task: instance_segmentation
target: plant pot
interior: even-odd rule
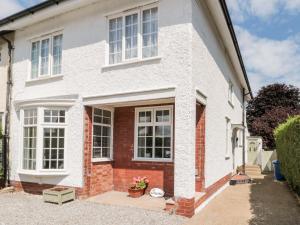
[[[128,190],[129,196],[133,198],[137,198],[143,196],[145,192],[145,189],[133,189],[129,188]]]

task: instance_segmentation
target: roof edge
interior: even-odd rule
[[[249,93],[245,93],[248,94],[250,94],[251,98],[253,98],[253,94],[251,88],[247,74],[243,60],[238,42],[236,36],[231,19],[227,5],[225,0],[219,0],[224,16],[233,41],[234,46],[243,72],[244,78],[246,82]]]

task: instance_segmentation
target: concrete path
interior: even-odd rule
[[[254,176],[254,184],[249,184],[230,186],[227,189],[214,199],[200,212],[191,219],[187,224],[192,225],[300,225],[300,208],[297,201],[288,188],[285,183],[274,181],[272,175],[265,176],[261,175],[259,176]]]

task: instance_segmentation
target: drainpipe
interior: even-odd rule
[[[3,168],[5,185],[7,188],[10,184],[10,179],[9,177],[10,173],[9,168],[10,170],[9,163],[9,149],[10,143],[9,145],[10,137],[10,111],[11,101],[12,81],[12,69],[11,71],[12,65],[12,52],[13,48],[12,43],[10,40],[3,36],[0,36],[0,38],[4,40],[8,45],[8,58],[9,56],[7,75],[7,83],[6,104],[5,123],[5,127],[3,141]]]
[[[242,118],[242,125],[244,126],[243,133],[243,158],[242,156],[243,160],[243,164],[242,169],[243,174],[245,174],[245,137],[246,139],[245,134],[245,126],[246,128],[245,123],[245,95],[246,97],[245,93],[245,89],[243,87],[242,94],[243,98],[242,100],[243,106],[242,115],[243,113]]]

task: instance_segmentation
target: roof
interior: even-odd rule
[[[0,20],[0,26],[6,25],[8,23],[13,22],[16,20],[24,17],[35,13],[36,12],[40,11],[51,6],[59,4],[61,2],[66,1],[68,0],[48,0],[43,2],[26,9],[16,13],[12,15]]]
[[[233,26],[228,9],[227,5],[225,0],[219,0],[225,19],[235,48],[238,58],[241,67],[243,72],[244,78],[246,82],[249,93],[245,94],[250,94],[251,98],[253,98],[253,94],[252,93],[251,88],[247,74],[243,61],[239,46]],[[14,21],[35,13],[42,10],[54,5],[57,5],[62,2],[69,1],[67,0],[48,0],[33,6],[17,13],[0,20],[0,27]],[[7,30],[6,32],[5,30],[0,32],[0,36],[9,33],[13,31],[9,30]]]

